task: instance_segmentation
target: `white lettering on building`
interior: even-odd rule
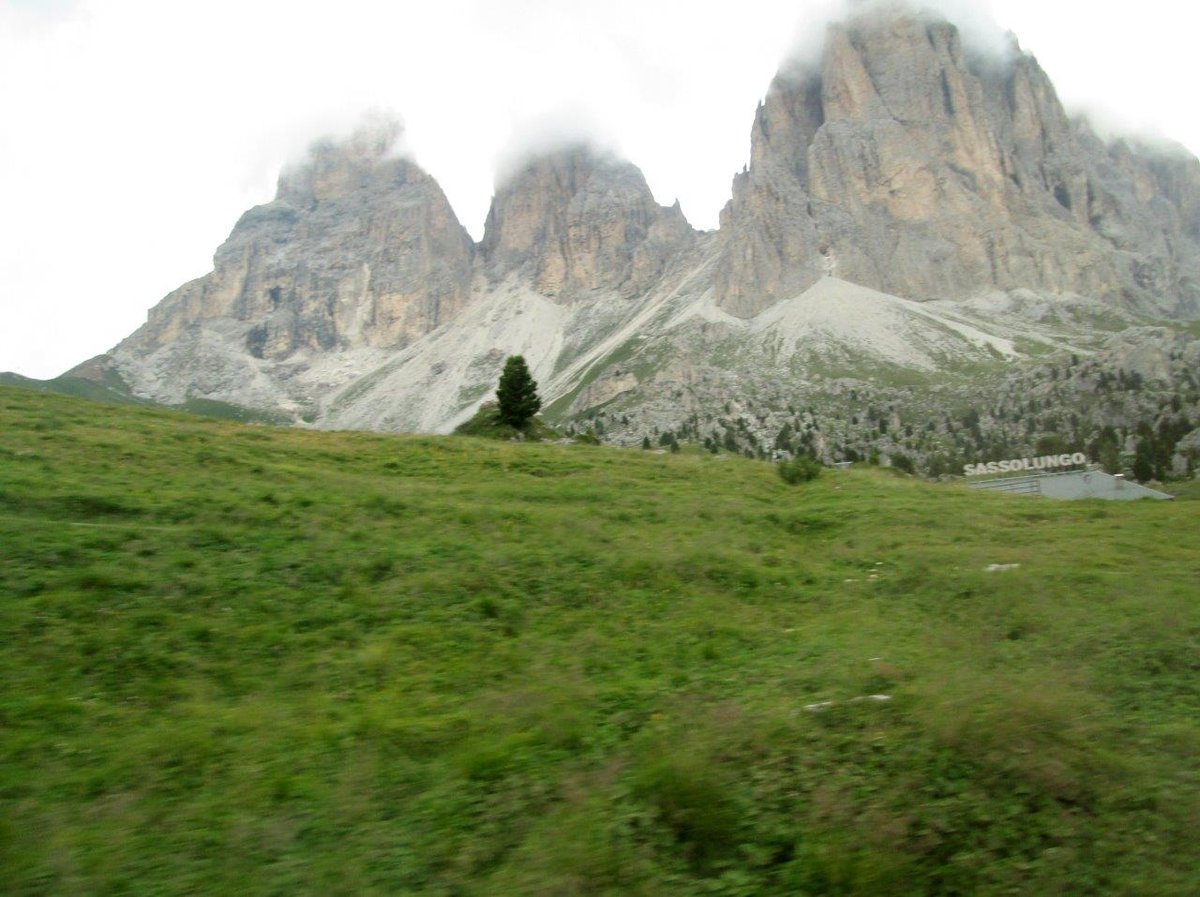
[[[1019,472],[1038,472],[1060,468],[1086,464],[1088,459],[1084,453],[1050,455],[1033,458],[1025,458],[964,465],[964,476],[975,476],[993,474]]]

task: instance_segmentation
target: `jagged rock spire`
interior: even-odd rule
[[[865,285],[906,296],[960,298],[985,289],[1030,288],[1091,295],[1147,309],[1173,310],[1179,302],[1194,308],[1199,297],[1194,199],[1200,184],[1200,172],[1193,163],[1172,166],[1146,159],[1114,166],[1111,152],[1068,118],[1041,66],[1015,46],[1001,58],[966,49],[954,25],[891,6],[831,27],[818,65],[788,68],[776,78],[754,119],[751,168],[734,179],[732,200],[721,218],[726,251],[718,278],[719,302],[734,314],[751,315],[831,272]],[[1123,200],[1135,191],[1159,193],[1162,201],[1135,206]]]
[[[215,255],[213,272],[173,291],[150,312],[147,324],[126,341],[144,353],[177,341],[193,324],[219,319],[241,322],[247,351],[254,357],[282,358],[300,349],[326,350],[345,345],[402,346],[456,315],[469,293],[474,246],[436,182],[410,160],[390,154],[400,130],[394,123],[375,122],[343,141],[325,140],[313,145],[306,160],[281,175],[275,200],[245,213]]]
[[[500,278],[514,273],[529,280],[540,293],[564,299],[597,290],[616,291],[631,297],[644,292],[661,273],[670,256],[689,242],[693,234],[678,205],[663,208],[656,203],[642,173],[634,165],[584,145],[573,145],[531,158],[497,189],[486,223],[482,247],[490,277]]]

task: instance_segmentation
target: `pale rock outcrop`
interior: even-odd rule
[[[1185,477],[1191,471],[1193,476],[1200,475],[1200,427],[1183,436],[1176,445],[1171,461],[1171,475],[1175,477]]]
[[[595,381],[583,389],[572,405],[572,411],[577,412],[605,404],[617,397],[635,390],[639,384],[636,374],[616,366],[614,369],[607,371]]]
[[[493,281],[515,273],[543,294],[566,302],[596,290],[614,291],[629,299],[642,295],[659,279],[670,260],[696,237],[678,206],[664,207],[657,205],[641,172],[632,164],[584,146],[574,146],[535,157],[516,172],[497,190],[486,223],[481,249],[486,259],[486,270]]]
[[[388,150],[397,135],[392,127],[375,125],[342,143],[323,142],[311,148],[308,160],[280,177],[275,200],[246,212],[214,256],[214,271],[177,289],[151,310],[146,324],[114,350],[116,356],[144,356],[174,344],[190,327],[217,320],[241,323],[246,354],[252,358],[281,359],[300,349],[323,351],[349,346],[399,347],[458,315],[469,295],[474,247],[436,182],[411,161],[389,155]]]
[[[1171,378],[1172,360],[1180,361],[1189,369],[1200,369],[1200,342],[1186,332],[1163,327],[1143,327],[1130,328],[1109,338],[1104,347],[1102,356],[1111,369],[1137,375],[1145,381],[1168,382]]]

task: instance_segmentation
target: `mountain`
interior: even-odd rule
[[[831,272],[856,283],[914,298],[963,298],[982,288],[1031,288],[1054,293],[1074,293],[1158,314],[1196,314],[1200,297],[1200,171],[1196,161],[1119,145],[1105,147],[1084,123],[1070,122],[1038,62],[1013,45],[1004,61],[971,53],[952,24],[909,16],[863,17],[831,28],[820,63],[788,68],[776,78],[754,121],[751,166],[734,180],[733,197],[722,218],[726,257],[718,280],[719,304],[737,315],[749,316]]]
[[[419,339],[460,312],[470,299],[475,247],[435,181],[413,163],[386,155],[396,135],[392,126],[372,125],[341,144],[315,144],[306,163],[281,175],[275,200],[246,212],[215,255],[213,272],[178,288],[150,311],[146,324],[115,348],[110,361],[135,394],[176,405],[193,396],[223,400],[252,407],[293,412],[298,405],[278,383],[305,360],[335,354],[347,349],[391,351]]]
[[[494,199],[487,221],[481,248],[492,281],[511,275],[528,283],[541,294],[565,302],[602,291],[614,291],[634,301],[659,282],[669,261],[696,238],[677,204],[667,210],[657,205],[641,172],[632,165],[581,147],[575,147],[531,160],[505,183]]]
[[[170,404],[217,402],[320,427],[444,432],[468,417],[492,391],[506,355],[525,354],[553,419],[602,428],[609,440],[632,443],[669,429],[700,440],[701,421],[857,395],[865,383],[956,391],[961,402],[1051,355],[1088,356],[1128,326],[1190,321],[1200,315],[1200,162],[1178,148],[1101,140],[1086,123],[1068,117],[1041,67],[1012,40],[1002,55],[972,46],[949,21],[892,7],[874,8],[830,27],[819,58],[784,65],[753,118],[750,165],[735,177],[718,232],[696,232],[675,206],[659,206],[635,165],[587,146],[563,146],[528,159],[500,180],[481,243],[472,243],[435,181],[411,161],[389,153],[397,131],[376,122],[342,143],[322,142],[280,179],[275,200],[247,212],[215,255],[213,272],[181,287],[151,310],[147,324],[85,370],[125,384],[134,396]],[[855,398],[825,409],[825,414],[850,419]],[[847,448],[818,440],[815,446],[831,460]],[[745,419],[732,442],[751,449]]]

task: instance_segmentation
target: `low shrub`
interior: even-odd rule
[[[523,427],[517,428],[506,422],[500,417],[499,409],[495,402],[485,402],[473,417],[456,428],[454,434],[506,440],[534,441],[562,439],[562,434],[547,425],[538,417],[530,418]]]
[[[674,753],[655,757],[644,764],[635,782],[635,796],[653,806],[659,819],[683,846],[696,866],[705,867],[714,859],[732,852],[736,846],[740,815],[727,783],[719,773],[714,761],[694,755]]]
[[[814,480],[819,477],[823,469],[821,463],[808,456],[799,456],[792,459],[779,462],[777,468],[780,477],[789,484],[793,485]]]

